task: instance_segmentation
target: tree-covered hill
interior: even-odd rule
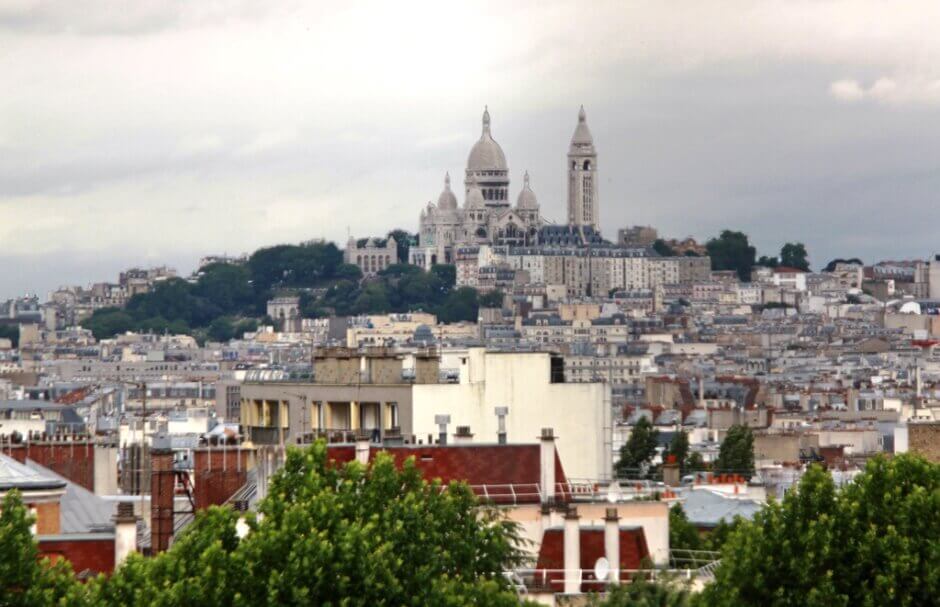
[[[397,312],[420,310],[435,313],[443,322],[476,321],[479,305],[500,305],[501,294],[480,295],[472,288],[455,288],[455,267],[448,265],[439,265],[426,272],[414,266],[395,264],[386,269],[380,276],[364,280],[358,267],[343,262],[343,253],[332,242],[310,242],[297,245],[278,245],[257,250],[244,265],[212,264],[201,268],[193,281],[176,278],[157,283],[149,293],[132,296],[124,309],[112,308],[100,309],[82,323],[99,339],[130,331],[193,333],[200,337],[223,341],[255,328],[258,320],[264,317],[266,301],[279,294],[300,294],[303,316],[313,318],[336,314],[340,315]]]

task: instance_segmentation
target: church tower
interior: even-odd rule
[[[568,224],[577,228],[590,227],[597,231],[598,227],[597,158],[592,136],[586,122],[586,115],[582,105],[579,112],[577,126],[572,137],[568,153]]]

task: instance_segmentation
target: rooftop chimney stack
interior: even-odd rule
[[[496,407],[494,411],[498,418],[498,444],[502,445],[507,444],[506,417],[508,414],[509,408],[505,406]]]
[[[552,504],[555,499],[555,437],[552,428],[544,428],[541,430],[540,445],[540,479],[542,503]]]
[[[576,506],[570,505],[565,515],[563,535],[564,549],[564,594],[580,594],[581,581],[580,558],[580,519]]]
[[[361,435],[357,437],[355,445],[355,451],[356,461],[357,461],[364,466],[367,466],[369,462],[370,450],[370,439],[365,436]]]
[[[605,555],[610,567],[609,582],[613,585],[619,584],[620,564],[620,531],[619,522],[620,518],[616,507],[606,508],[604,533]]]
[[[116,568],[122,564],[131,553],[137,551],[137,518],[134,512],[133,504],[129,502],[119,502],[117,505],[117,512],[114,518],[115,526],[115,542],[114,546],[115,554],[115,558],[114,563]]]
[[[451,415],[442,414],[440,415],[435,415],[435,424],[437,424],[439,428],[439,445],[447,445],[447,428],[451,421]]]

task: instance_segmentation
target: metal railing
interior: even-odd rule
[[[637,579],[652,581],[676,582],[686,584],[698,579],[707,580],[713,579],[716,561],[701,568],[639,569],[619,569],[617,577],[608,571],[604,579],[598,579],[593,569],[551,569],[531,568],[517,569],[505,573],[506,578],[512,581],[519,593],[541,593],[546,592],[563,593],[568,585],[577,587],[577,593],[604,592],[613,584],[628,584]]]

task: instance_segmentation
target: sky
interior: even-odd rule
[[[470,148],[480,134],[482,109],[489,106],[493,135],[507,155],[514,198],[527,169],[546,218],[561,221],[565,218],[565,153],[583,103],[598,153],[601,230],[610,239],[624,225],[653,225],[665,236],[707,239],[726,227],[746,232],[762,254],[774,255],[785,241],[804,241],[816,269],[835,257],[859,257],[866,261],[926,257],[940,251],[936,238],[940,119],[940,3],[932,1],[632,1],[358,2],[115,0],[0,0],[0,298],[110,279],[127,266],[168,264],[188,274],[203,255],[248,253],[261,246],[323,238],[344,244],[348,236],[383,235],[395,227],[416,231],[420,208],[439,195],[447,171],[460,183]]]

